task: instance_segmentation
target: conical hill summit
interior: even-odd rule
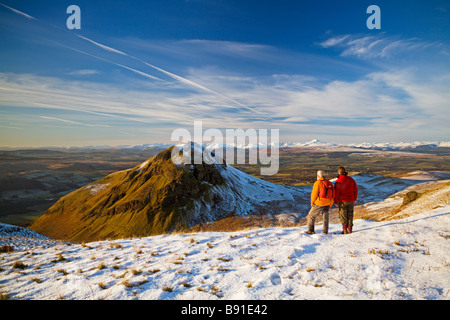
[[[66,195],[60,199],[30,226],[31,229],[52,238],[74,241],[90,241],[131,237],[156,235],[172,232],[181,232],[199,224],[211,222],[234,215],[260,214],[293,212],[300,203],[304,203],[305,196],[302,191],[293,187],[277,185],[248,175],[221,161],[203,161],[196,165],[182,160],[176,165],[172,160],[173,147],[183,157],[183,147],[172,146],[134,168],[113,173]],[[209,156],[214,157],[213,151]]]

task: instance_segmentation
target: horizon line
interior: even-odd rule
[[[363,145],[370,145],[373,147],[401,147],[402,144],[412,146],[436,145],[438,147],[450,147],[450,140],[432,141],[419,141],[407,142],[403,141],[395,142],[368,142],[368,141],[357,143],[359,142],[351,143],[332,143],[318,139],[314,139],[307,141],[288,141],[278,142],[279,148],[301,146],[321,146],[312,144],[315,143],[319,143],[322,145],[327,145],[324,147],[338,147],[343,146],[359,148],[364,148]],[[89,145],[82,145],[78,146],[76,145],[66,146],[58,145],[50,146],[52,145],[32,146],[0,146],[0,150],[10,149],[14,150],[23,149],[27,150],[30,149],[111,149],[120,148],[124,149],[129,148],[146,147],[153,146],[157,147],[157,145],[163,146],[164,145],[170,147],[179,144],[179,142],[157,142],[137,144],[125,144],[111,145],[107,144]],[[226,143],[222,143],[222,145],[227,145]],[[249,146],[250,144],[245,144],[245,146]],[[211,142],[204,144],[210,144]]]

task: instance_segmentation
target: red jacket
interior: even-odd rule
[[[339,175],[339,176],[335,183],[335,198],[334,200],[337,205],[340,202],[356,202],[358,194],[358,190],[357,185],[353,178],[346,175]]]

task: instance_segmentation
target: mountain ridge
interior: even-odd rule
[[[197,224],[209,222],[232,215],[244,215],[248,214],[292,211],[299,206],[306,204],[305,193],[293,187],[276,185],[253,177],[242,172],[225,163],[199,164],[183,163],[179,165],[174,164],[171,157],[174,145],[133,168],[113,173],[72,192],[58,200],[46,213],[34,221],[30,229],[55,239],[75,241],[88,241],[136,236],[146,236],[185,230]]]
[[[317,139],[313,139],[305,142],[293,141],[280,142],[276,145],[281,148],[323,148],[348,147],[358,149],[393,150],[414,149],[429,145],[430,148],[450,148],[450,141],[425,141],[403,142],[367,142],[342,144],[344,143],[337,144],[319,140]],[[50,150],[62,150],[91,149],[96,150],[119,149],[135,150],[158,149],[164,150],[176,144],[174,143],[157,143],[140,144],[136,145],[92,145],[82,146],[54,147],[50,146],[46,147],[22,147],[18,148],[10,147],[0,147],[2,151],[13,150],[46,149]],[[213,149],[221,147],[226,148],[242,148],[247,149],[267,147],[267,145],[263,144],[254,145],[250,144],[246,145],[230,145],[215,143],[206,143],[205,146],[210,149]],[[275,144],[268,144],[269,148]]]

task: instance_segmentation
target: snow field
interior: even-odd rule
[[[167,235],[80,244],[54,243],[53,247],[43,247],[38,243],[20,247],[11,252],[0,253],[0,293],[9,295],[10,299],[191,299],[283,300],[294,299],[450,299],[450,205],[399,220],[382,222],[355,220],[355,232],[349,235],[340,235],[340,224],[330,224],[330,235],[321,234],[321,225],[316,225],[316,235],[305,235],[306,227],[256,229],[237,232],[215,232]],[[3,236],[0,240],[0,247],[7,243]],[[25,265],[21,268],[17,261]]]

